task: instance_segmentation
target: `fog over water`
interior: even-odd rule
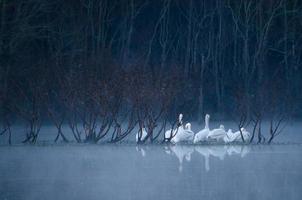
[[[302,180],[302,164],[301,160],[302,152],[302,145],[270,145],[235,146],[179,145],[172,146],[152,145],[144,145],[140,146],[120,144],[118,145],[82,145],[26,146],[0,147],[0,199],[200,199],[204,198],[211,199],[300,199],[302,194],[301,188]]]
[[[281,134],[277,136],[274,140],[275,143],[289,144],[296,143],[302,143],[302,121],[290,121],[283,125],[282,126],[282,130]],[[41,144],[49,143],[52,144],[57,134],[57,128],[51,124],[43,124],[37,142]],[[27,127],[23,123],[19,123],[12,126],[12,144],[20,144],[25,138],[25,132]],[[238,125],[231,121],[212,121],[210,124],[210,130],[219,127],[220,123],[224,125],[226,130],[231,129],[234,131],[238,131]],[[66,123],[62,128],[64,135],[72,142],[76,142],[69,127]],[[135,142],[135,135],[138,130],[137,127],[122,141],[131,142]],[[204,123],[192,122],[192,130],[196,133],[204,128]],[[268,133],[269,133],[269,122],[262,122],[262,134],[267,138],[269,137]],[[6,135],[0,136],[0,145],[7,145],[8,139],[8,134],[4,134]],[[101,142],[105,142],[111,139],[111,133],[109,132],[107,137],[101,140]],[[252,132],[253,127],[250,126],[246,127],[249,132]],[[161,141],[163,140],[163,133],[158,140]],[[170,129],[169,125],[167,125],[166,129]],[[155,132],[159,129],[159,125],[155,131]],[[127,124],[124,125],[126,128]],[[257,138],[254,139],[257,141]],[[81,125],[78,126],[81,127]]]
[[[0,0],[0,200],[153,200],[198,200],[202,199],[245,200],[302,200],[302,0],[113,0]],[[179,134],[172,138],[165,137],[170,132]]]
[[[11,146],[5,145],[5,138],[1,139],[0,154],[0,199],[135,199],[239,199],[301,199],[302,193],[301,189],[302,181],[302,145],[301,128],[302,122],[288,123],[281,136],[277,137],[275,143],[271,145],[171,145],[156,144],[138,145],[133,143],[134,133],[129,136],[126,141],[118,144],[77,144],[72,142],[68,144],[52,142],[56,134],[56,129],[50,125],[42,128],[37,145],[24,145],[20,143],[24,136],[23,126],[15,126],[13,130],[15,144]],[[223,122],[226,128],[235,128],[235,123]],[[193,131],[199,130],[203,125],[193,123]],[[66,125],[64,129],[67,136],[69,131]],[[212,127],[216,127],[220,124],[213,122]],[[264,131],[267,125],[263,125]]]

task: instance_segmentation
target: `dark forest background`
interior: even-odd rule
[[[240,122],[277,116],[282,120],[284,114],[297,118],[302,117],[302,64],[302,2],[298,0],[168,0],[50,0],[0,0],[0,91],[1,121],[5,130],[19,119],[24,120],[30,128],[26,136],[28,140],[35,141],[35,134],[39,131],[43,121],[50,120],[60,129],[61,125],[68,122],[77,140],[82,140],[75,123],[82,121],[86,136],[101,139],[109,127],[115,127],[116,131],[111,138],[119,140],[138,123],[141,126],[156,127],[156,121],[172,121],[181,112],[188,119],[201,121],[205,113],[211,113],[217,119],[236,120]],[[128,123],[126,133],[121,130],[121,123]],[[101,127],[95,132],[100,120]]]

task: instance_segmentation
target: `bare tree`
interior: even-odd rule
[[[248,96],[246,96],[244,92],[239,88],[237,88],[236,91],[237,92],[235,104],[235,109],[234,118],[236,122],[241,136],[242,142],[246,142],[243,136],[242,132],[242,128],[243,128],[249,125],[250,122],[248,110],[247,108],[248,104]]]
[[[122,140],[131,133],[136,126],[138,122],[135,117],[135,111],[133,106],[125,115],[126,116],[120,117],[116,116],[114,119],[114,130],[112,134],[111,141],[109,142],[114,143],[121,141]],[[127,125],[123,126],[123,124],[127,119]]]
[[[291,101],[291,97],[279,97],[279,92],[285,93],[286,87],[280,80],[278,81],[274,80],[274,76],[273,74],[272,79],[272,80],[268,82],[267,99],[268,105],[267,103],[268,108],[267,109],[269,113],[269,135],[267,143],[269,144],[274,140],[276,136],[280,135],[286,126],[287,122],[289,118],[289,114],[292,107],[289,102]],[[275,76],[278,76],[276,72]]]
[[[12,143],[12,139],[11,122],[12,124],[10,117],[10,112],[8,107],[7,97],[4,96],[7,94],[0,92],[0,125],[1,127],[0,132],[0,136],[3,135],[8,134],[8,144],[11,145]]]
[[[19,89],[15,95],[22,97],[22,104],[20,103],[15,103],[11,108],[20,118],[24,119],[27,124],[27,128],[26,137],[23,143],[36,143],[40,130],[42,123],[42,118],[43,102],[45,93],[43,90],[43,82],[36,82],[39,80],[34,80],[32,79],[27,81],[28,89],[26,90],[17,85],[16,85]]]
[[[64,96],[54,91],[48,93],[47,98],[47,112],[50,119],[53,123],[57,129],[57,134],[54,141],[57,142],[60,137],[61,137],[64,142],[68,142],[68,140],[66,136],[64,134],[62,128],[64,121],[65,123],[66,116],[66,112],[67,110],[63,107],[64,105],[64,103],[62,99],[60,99]],[[63,92],[61,91],[59,91],[59,93]]]

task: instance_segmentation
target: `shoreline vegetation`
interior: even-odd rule
[[[168,126],[160,130],[160,127],[156,127],[153,131],[158,134],[158,137],[154,140],[146,139],[148,140],[135,141],[135,135],[138,136],[140,131],[139,130],[139,126],[137,125],[121,140],[118,141],[112,140],[112,134],[115,134],[116,130],[112,127],[108,131],[107,135],[100,140],[96,141],[84,134],[84,130],[80,128],[79,123],[77,130],[81,138],[81,141],[76,140],[73,131],[68,124],[62,124],[61,129],[61,134],[63,134],[66,139],[58,138],[58,129],[50,123],[42,125],[39,131],[35,142],[28,142],[24,141],[24,137],[26,137],[26,130],[29,130],[26,127],[26,123],[13,125],[10,129],[11,133],[11,137],[6,133],[0,135],[1,142],[1,146],[6,145],[12,145],[12,146],[25,144],[42,145],[51,145],[72,144],[70,145],[79,144],[98,144],[102,145],[111,144],[134,144],[145,145],[151,144],[158,145],[168,145],[172,143],[170,141],[165,139],[165,132],[172,127]],[[274,137],[278,136],[283,130],[285,132],[281,141],[279,140],[276,142],[268,142],[268,140],[263,139],[261,142],[257,141],[259,133],[259,129],[253,128],[252,124],[248,124],[247,131],[254,130],[254,132],[250,131],[250,137],[247,141],[243,141],[239,140],[233,142],[227,143],[223,141],[204,141],[194,144],[193,141],[188,141],[180,142],[181,145],[244,145],[267,144],[300,144],[292,140],[286,140],[287,135],[287,130],[284,130],[287,124],[285,122],[282,126],[282,130],[278,130],[278,135],[274,135]],[[269,121],[264,121],[262,126],[260,130],[263,138],[266,137],[266,138],[270,137],[269,131],[271,130]],[[193,122],[193,127],[195,134],[202,128],[203,124]],[[237,127],[237,124],[233,122],[225,122],[228,129],[229,127],[233,128]],[[128,124],[123,124],[122,129],[128,128]],[[217,126],[219,122],[215,121],[213,126]],[[291,134],[296,130],[291,130]],[[293,135],[289,135],[289,138]]]
[[[0,4],[0,135],[6,135],[8,144],[14,143],[11,128],[20,120],[26,123],[23,142],[33,144],[37,142],[41,128],[45,121],[50,121],[58,129],[53,141],[69,141],[62,129],[62,124],[68,124],[75,141],[97,143],[109,136],[112,143],[123,141],[137,127],[141,130],[145,128],[147,137],[141,143],[163,140],[162,136],[166,129],[175,130],[178,114],[183,113],[187,121],[194,120],[202,121],[206,113],[216,116],[221,115],[237,124],[236,131],[248,126],[252,137],[251,142],[262,143],[271,143],[291,117],[301,118],[301,88],[302,78],[301,29],[300,16],[302,5],[300,0],[286,1],[245,0],[233,1],[181,1],[127,1],[103,0],[98,3],[92,0],[72,2],[68,1],[29,0],[20,2],[16,0],[2,0]],[[268,120],[271,126],[265,131],[262,124],[264,120]]]

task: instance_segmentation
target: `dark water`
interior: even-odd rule
[[[302,199],[302,145],[226,146],[185,146],[180,145],[172,146],[151,145],[147,146],[125,145],[118,145],[79,145],[57,146],[24,146],[0,147],[0,199],[106,199],[174,199],[264,199]]]

